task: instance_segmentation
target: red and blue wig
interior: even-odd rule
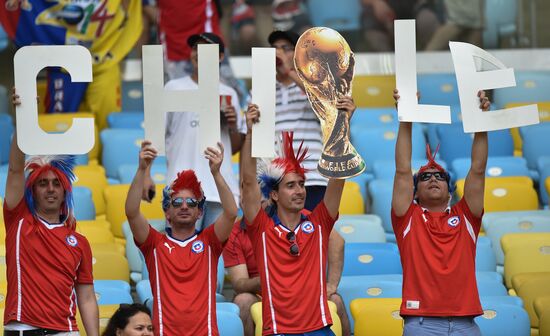
[[[262,195],[265,199],[269,199],[271,191],[275,190],[286,174],[295,173],[305,179],[306,170],[301,163],[306,159],[308,148],[303,146],[303,139],[295,153],[293,146],[293,132],[282,132],[282,146],[280,156],[272,160],[262,160],[258,161],[257,174],[258,184],[259,182]]]
[[[170,206],[171,197],[176,193],[182,190],[186,189],[190,190],[193,194],[196,200],[199,201],[199,209],[203,210],[206,199],[203,191],[201,187],[201,183],[193,170],[183,170],[177,174],[176,179],[169,185],[164,188],[163,191],[162,207],[165,212]]]
[[[445,170],[442,166],[435,161],[436,156],[440,145],[438,144],[435,151],[432,156],[431,150],[428,144],[426,146],[426,155],[429,161],[425,165],[421,166],[417,172],[413,175],[414,189],[414,193],[416,193],[419,180],[419,176],[428,169],[432,169],[442,173],[445,177],[448,186],[448,190],[451,195],[454,191],[454,186],[451,181],[450,173]]]
[[[74,156],[68,155],[49,155],[45,156],[32,156],[26,161],[25,170],[28,174],[26,179],[24,196],[29,210],[33,216],[37,217],[37,211],[34,196],[33,186],[41,175],[51,170],[58,179],[64,191],[64,201],[61,206],[60,213],[60,221],[64,223],[69,229],[74,230],[76,225],[76,220],[74,216],[74,203],[72,189],[72,184],[76,179],[73,169],[75,165],[75,160]]]

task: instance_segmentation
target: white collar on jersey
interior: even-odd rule
[[[416,199],[412,201],[421,207],[423,213],[429,213],[430,211],[426,208],[418,204],[417,200]],[[445,210],[445,211],[448,215],[451,211],[451,209],[450,202],[451,204],[451,200],[449,197],[449,201]]]
[[[171,236],[171,232],[166,231],[166,237],[173,242],[181,247],[185,247],[191,242],[195,240],[198,236],[198,231],[195,231],[195,232],[191,237],[187,238],[184,240],[180,240]]]
[[[37,216],[38,220],[47,228],[50,230],[57,228],[62,227],[65,225],[65,219],[63,222],[59,223],[50,223],[44,219],[39,216]]]

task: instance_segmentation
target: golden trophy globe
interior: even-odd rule
[[[308,98],[313,109],[320,121],[324,146],[322,154],[318,164],[318,170],[323,176],[331,178],[348,178],[360,174],[365,168],[364,161],[350,142],[350,115],[344,110],[336,109],[337,98],[351,96],[354,71],[354,55],[345,39],[335,30],[323,27],[313,27],[304,32],[298,40],[295,51],[294,60],[296,70],[304,85]]]

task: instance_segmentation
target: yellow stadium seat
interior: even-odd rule
[[[7,281],[6,266],[5,262],[4,264],[0,264],[0,282],[3,282]]]
[[[0,244],[0,264],[4,264],[5,266],[6,262],[5,258],[6,254],[5,250],[5,246],[4,244]]]
[[[255,336],[262,336],[262,324],[263,326],[262,317],[262,301],[255,303],[251,306],[251,315],[253,319],[255,326]],[[336,336],[342,336],[341,327],[341,322],[338,316],[337,311],[337,307],[332,301],[328,301],[329,308],[333,322],[331,329]]]
[[[239,163],[240,159],[240,152],[236,152],[238,153],[233,154],[231,159],[231,163]]]
[[[7,292],[7,282],[5,281],[0,281],[0,308],[4,308],[5,307],[5,303]]]
[[[98,305],[99,315],[99,334],[102,335],[109,321],[112,316],[121,305],[116,304],[116,305]],[[79,311],[76,317],[78,327],[81,335],[86,336],[84,327]]]
[[[512,277],[517,274],[533,272],[550,272],[550,244],[539,241],[533,241],[531,244],[519,245],[505,251],[504,266],[504,275],[506,287],[511,289],[512,285]]]
[[[534,308],[534,301],[537,297],[550,296],[550,272],[536,272],[532,273],[523,273],[512,276],[512,284],[518,296],[522,298],[526,311],[528,312],[532,328],[539,328],[539,320]]]
[[[538,210],[538,196],[533,186],[533,182],[528,176],[510,176],[508,177],[487,177],[485,180],[485,195],[484,204],[485,212],[505,211]],[[465,179],[459,179],[456,184],[456,192],[459,197],[463,197]]]
[[[78,231],[78,227],[99,227],[104,228],[110,230],[111,228],[111,224],[105,219],[101,218],[97,218],[94,220],[78,221],[77,224],[77,229]]]
[[[84,186],[90,188],[92,193],[92,197],[96,211],[96,217],[105,214],[105,201],[103,193],[108,184],[104,168],[98,165],[89,165],[85,166],[79,166],[75,167],[75,174],[77,177],[77,181],[73,184],[76,186]]]
[[[67,131],[71,127],[73,118],[94,118],[94,114],[90,113],[82,112],[76,113],[53,113],[43,114],[39,115],[39,124],[42,129],[47,132],[54,132],[61,133]],[[89,159],[93,160],[98,158],[100,149],[99,132],[97,126],[94,129],[95,144],[91,151],[88,153]]]
[[[395,75],[380,75],[378,76],[355,76],[352,83],[352,96],[357,107],[395,107],[395,102],[393,98],[393,91],[396,86]]]
[[[343,192],[342,197],[340,204],[339,210],[340,214],[364,214],[365,211],[364,206],[364,202],[360,190],[360,186],[355,182],[350,181],[346,181]]]
[[[380,336],[400,336],[403,332],[403,320],[399,314],[401,302],[401,298],[364,298],[353,300],[350,304],[350,308],[355,324],[354,336],[369,336],[373,335]]]
[[[111,229],[115,237],[121,238],[125,237],[122,230],[122,225],[127,219],[125,215],[125,202],[129,187],[128,183],[122,185],[109,185],[104,191],[104,195],[106,203],[106,218],[111,224]],[[150,203],[146,202],[141,202],[141,206],[140,210],[147,219],[164,219],[165,216],[160,203],[162,195],[162,191],[165,185],[160,184],[156,184],[156,197],[154,201]]]
[[[537,104],[539,112],[539,117],[541,122],[546,122],[550,121],[550,101],[548,102],[538,102]],[[518,128],[512,128],[511,131],[514,143],[514,149],[521,157],[522,149],[522,140]],[[527,102],[523,103],[519,103],[509,103],[505,105],[506,109],[520,106],[532,104]]]
[[[534,301],[534,308],[537,315],[539,319],[539,336],[550,336],[550,296],[545,296],[543,297],[537,297]]]
[[[525,246],[534,244],[540,247],[546,246],[550,246],[550,233],[542,232],[523,232],[521,233],[510,233],[506,234],[501,237],[500,241],[504,254],[513,249],[518,248]]]
[[[86,237],[88,241],[91,245],[98,244],[104,244],[115,243],[115,238],[110,229],[101,226],[77,225],[76,231],[80,233]]]
[[[93,251],[93,275],[95,280],[123,280],[129,283],[129,275],[130,275],[128,262],[124,255],[111,250],[98,249]]]

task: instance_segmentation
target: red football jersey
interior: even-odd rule
[[[330,215],[322,201],[309,216],[302,215],[302,221],[294,230],[296,243],[299,249],[299,256],[290,255],[291,242],[287,239],[287,235],[290,230],[278,221],[276,217],[270,218],[264,210],[260,210],[251,224],[246,229],[253,246],[260,274],[263,302],[263,334],[268,335],[282,333],[302,333],[317,330],[332,324],[332,319],[327,303],[325,278],[326,274],[328,239],[335,221]]]
[[[150,227],[149,234],[145,242],[138,246],[144,255],[149,275],[154,300],[153,307],[153,322],[155,335],[175,336],[196,335],[219,335],[216,318],[216,305],[215,301],[218,259],[222,252],[223,247],[215,234],[214,224],[204,230],[182,241],[160,233]]]
[[[74,231],[69,230],[64,224],[51,224],[32,216],[23,198],[20,203],[13,209],[9,210],[4,202],[3,208],[6,231],[6,238],[7,294],[4,315],[4,324],[15,321],[37,327],[52,329],[62,331],[78,331],[75,316],[77,307],[75,285],[80,284],[93,284],[92,267],[92,256],[89,244],[85,237]]]
[[[189,60],[191,49],[187,44],[187,40],[191,35],[198,34],[205,32],[211,32],[221,37],[221,31],[219,25],[219,17],[214,0],[158,0],[157,5],[159,9],[159,36],[161,41],[164,46],[167,59],[171,61]]]
[[[479,299],[475,273],[475,266],[476,244],[481,225],[481,218],[475,217],[471,212],[465,200],[461,199],[458,203],[442,213],[430,212],[413,202],[403,217],[397,217],[392,209],[392,224],[400,252],[403,269],[403,284],[402,303],[400,311],[401,315],[422,316],[477,316],[483,313]]]
[[[246,233],[246,227],[241,227],[241,219],[235,223],[229,238],[223,251],[224,265],[226,267],[231,267],[246,263],[249,278],[259,277],[256,260],[254,256],[253,248],[250,239]]]

